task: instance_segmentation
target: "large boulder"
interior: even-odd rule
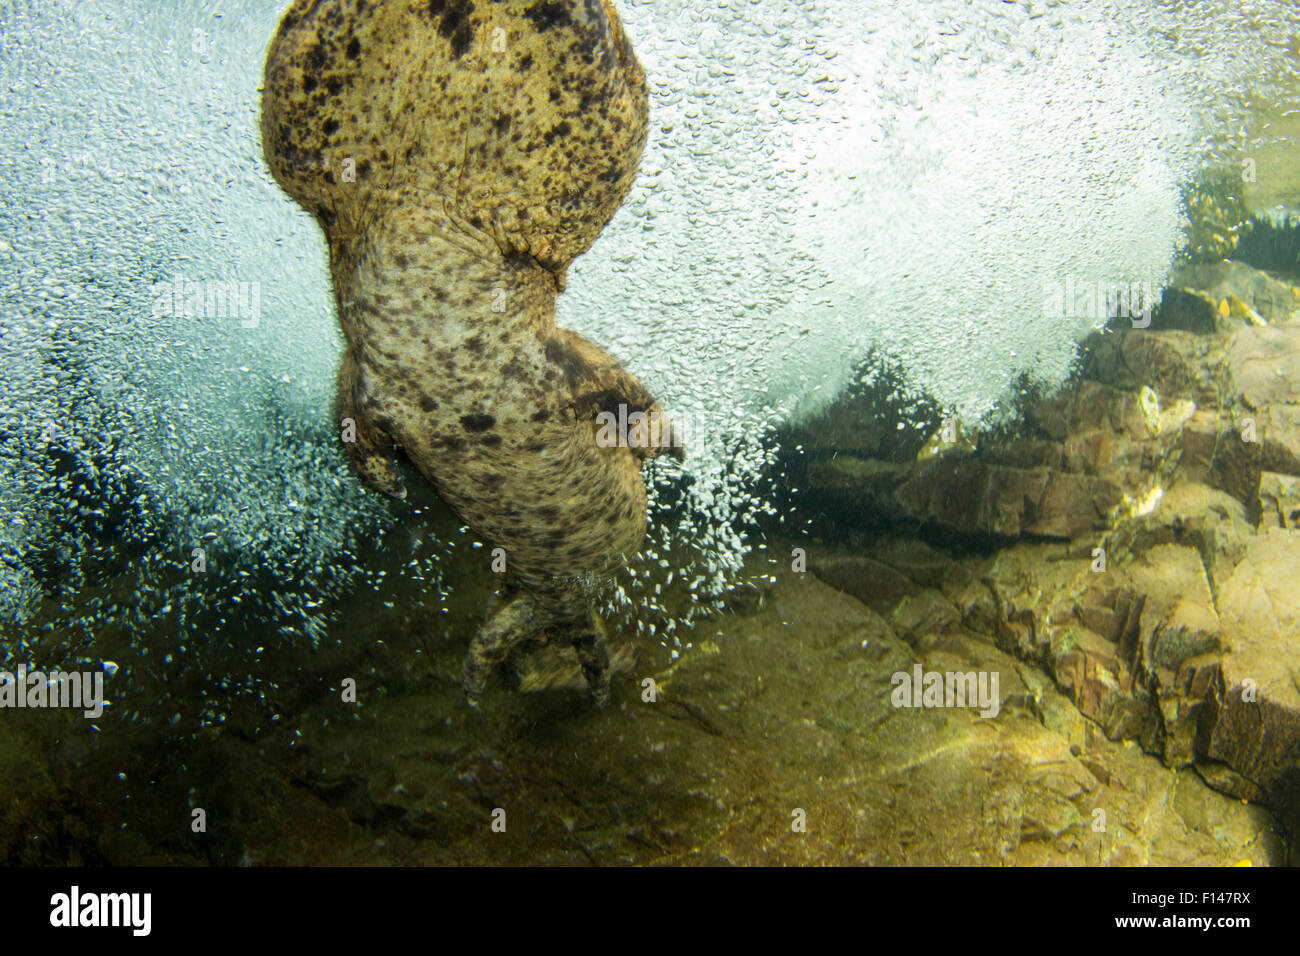
[[[1239,427],[1260,445],[1260,466],[1264,470],[1300,476],[1300,373],[1300,321],[1277,327],[1243,329],[1236,335],[1228,356],[1232,387],[1240,397]]]
[[[936,522],[961,532],[1011,536],[1026,535],[1069,539],[1088,531],[1104,530],[1110,511],[1121,501],[1122,491],[1114,482],[1102,477],[1043,468],[1015,468],[968,458],[942,457],[920,464],[896,490],[897,499],[910,516]]]
[[[1170,284],[1171,288],[1201,291],[1214,304],[1227,304],[1219,307],[1220,314],[1225,311],[1231,315],[1239,309],[1237,302],[1251,310],[1265,322],[1276,324],[1300,317],[1300,287],[1279,280],[1244,263],[1227,260],[1218,263],[1192,265],[1181,270],[1174,276]]]
[[[1091,337],[1081,376],[1055,394],[1031,402],[1016,436],[986,435],[977,444],[932,442],[913,463],[841,460],[813,477],[851,499],[923,530],[964,533],[952,541],[986,549],[984,555],[953,556],[963,571],[922,580],[878,554],[825,568],[819,577],[887,613],[896,633],[919,653],[981,641],[1023,662],[1018,674],[1044,673],[1089,724],[1111,741],[1133,741],[1171,767],[1194,767],[1210,785],[1237,798],[1268,803],[1295,835],[1300,831],[1300,405],[1300,298],[1290,286],[1238,263],[1187,269],[1177,280],[1191,304],[1180,328],[1113,329]]]

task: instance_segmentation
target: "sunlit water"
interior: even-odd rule
[[[654,525],[640,570],[622,579],[622,614],[640,620],[669,572],[706,599],[723,589],[749,546],[745,531],[772,508],[770,426],[829,402],[873,345],[902,363],[916,387],[970,420],[996,411],[1019,372],[1059,382],[1092,321],[1043,318],[1043,284],[1062,280],[1163,282],[1182,234],[1179,190],[1204,163],[1284,155],[1294,114],[1275,110],[1298,86],[1300,12],[1291,2],[939,2],[935,0],[822,0],[818,2],[627,0],[619,8],[652,87],[651,135],[636,188],[594,249],[574,266],[559,320],[607,346],[695,427],[687,467],[694,479],[678,512]],[[274,185],[261,159],[257,112],[262,60],[283,2],[45,0],[0,5],[0,116],[6,136],[0,190],[0,608],[10,656],[21,657],[29,621],[55,619],[73,649],[91,660],[103,635],[164,630],[181,649],[187,642],[317,640],[329,632],[329,600],[359,587],[384,592],[391,584],[361,558],[362,541],[396,554],[403,573],[428,583],[425,601],[463,614],[440,570],[448,549],[468,545],[469,533],[438,541],[352,479],[335,442],[331,407],[339,348],[320,230]],[[160,316],[158,283],[187,281],[257,283],[235,315]],[[1280,158],[1258,188],[1270,206],[1295,202]],[[656,638],[680,643],[689,615],[656,627]],[[192,574],[196,546],[209,564],[202,587]]]

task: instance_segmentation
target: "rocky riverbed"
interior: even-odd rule
[[[441,615],[414,598],[426,584],[394,567],[385,588],[352,599],[336,632],[315,651],[280,660],[272,692],[232,699],[218,727],[168,722],[179,687],[161,688],[150,719],[126,723],[119,708],[94,725],[66,713],[6,711],[0,765],[5,791],[0,847],[8,863],[221,864],[664,864],[1275,865],[1296,861],[1300,798],[1300,289],[1237,263],[1187,270],[1148,329],[1113,327],[1086,343],[1079,376],[1057,395],[1033,397],[1015,434],[976,435],[954,425],[904,447],[876,408],[843,403],[790,439],[803,448],[799,521],[774,530],[751,556],[726,610],[700,623],[683,658],[625,635],[616,640],[614,704],[604,713],[590,707],[575,662],[543,650],[521,664],[518,695],[496,682],[477,714],[460,701],[460,664],[496,580],[473,560],[446,568],[464,615]],[[938,706],[898,689],[919,674],[996,675],[996,707]],[[200,681],[183,692],[218,693]]]

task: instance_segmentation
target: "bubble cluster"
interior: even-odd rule
[[[1242,148],[1243,126],[1255,104],[1295,79],[1300,14],[1288,3],[1114,1],[975,4],[934,0],[706,0],[626,0],[618,5],[651,87],[652,131],[637,186],[601,239],[574,267],[557,318],[618,355],[666,405],[697,422],[684,479],[671,466],[651,465],[652,536],[614,604],[675,647],[698,611],[663,611],[662,589],[685,582],[704,608],[735,580],[753,524],[770,514],[774,426],[824,407],[873,348],[903,365],[916,388],[970,418],[987,413],[1026,368],[1049,381],[1066,374],[1081,324],[1041,316],[1042,284],[1072,275],[1086,279],[1163,278],[1181,233],[1178,190],[1200,163]],[[0,164],[0,631],[17,657],[37,620],[61,632],[72,657],[158,631],[188,648],[255,623],[258,635],[317,642],[330,630],[330,599],[357,587],[389,587],[366,553],[390,548],[403,572],[428,582],[431,606],[446,602],[439,564],[455,542],[399,528],[397,513],[351,478],[337,445],[331,406],[340,347],[320,230],[278,190],[262,162],[257,113],[262,61],[283,1],[19,0],[0,6],[0,116],[8,143]],[[214,308],[209,294],[158,307],[176,284],[247,287],[232,308]],[[196,547],[207,559],[203,587],[192,570]]]

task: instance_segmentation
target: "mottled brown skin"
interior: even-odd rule
[[[507,551],[509,582],[504,602],[472,642],[465,673],[466,698],[474,704],[491,669],[523,642],[541,637],[568,640],[577,648],[594,695],[601,704],[609,695],[604,640],[593,606],[596,588],[640,549],[647,511],[640,463],[660,450],[597,446],[595,418],[601,410],[660,410],[640,382],[597,346],[554,324],[555,303],[571,261],[588,249],[631,189],[647,133],[645,77],[607,0],[297,0],[285,15],[267,56],[262,107],[263,151],[279,185],[318,219],[329,243],[331,271],[346,348],[339,375],[338,416],[355,421],[356,440],[344,446],[363,482],[392,496],[405,495],[393,456],[403,453],[473,529]]]

